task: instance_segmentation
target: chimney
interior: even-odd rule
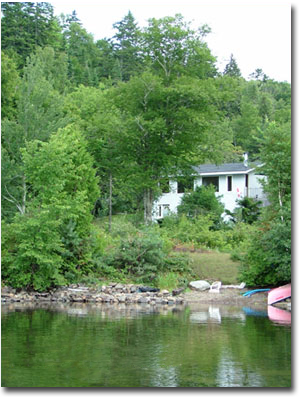
[[[248,167],[248,153],[246,152],[244,153],[243,154],[244,159],[243,163],[245,167]]]

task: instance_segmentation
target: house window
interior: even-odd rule
[[[163,194],[164,193],[168,193],[170,192],[170,188],[169,181],[168,179],[162,179],[159,184],[160,188]]]
[[[164,217],[169,215],[170,213],[170,205],[168,204],[162,204],[164,205],[159,205],[158,210],[159,210],[158,215],[160,217]]]
[[[193,191],[194,187],[194,179],[191,177],[186,177],[184,178],[179,178],[178,181],[178,187],[177,192],[180,193],[190,192]]]
[[[245,187],[248,188],[248,175],[245,175]]]
[[[170,207],[167,203],[166,205],[163,205],[163,217],[168,216],[170,213]]]
[[[205,186],[213,185],[215,187],[215,191],[218,192],[219,190],[219,177],[214,177],[208,176],[210,177],[202,177],[202,184]]]
[[[227,176],[227,191],[232,191],[232,176]]]

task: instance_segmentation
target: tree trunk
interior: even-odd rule
[[[111,232],[112,218],[112,174],[110,171],[109,178],[109,232]]]
[[[26,178],[23,174],[22,181],[23,194],[22,197],[22,212],[20,213],[25,214],[26,208],[27,189],[26,182]]]
[[[146,225],[148,225],[152,223],[152,217],[153,199],[153,190],[150,188],[148,188],[144,190],[144,221]]]
[[[9,191],[6,186],[5,187],[4,185],[6,194],[7,195],[3,194],[3,198],[12,203],[16,206],[18,210],[22,215],[25,214],[26,210],[26,201],[27,193],[26,178],[23,174],[22,179],[22,197],[21,202],[16,199]]]
[[[280,209],[280,213],[282,213],[282,208],[283,208],[282,199],[281,191],[280,186],[280,181],[278,181],[278,197]],[[282,214],[281,215],[281,221],[284,222],[284,219]]]

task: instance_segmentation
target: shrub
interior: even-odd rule
[[[258,220],[261,213],[261,206],[262,202],[261,201],[257,201],[253,199],[248,197],[245,197],[241,199],[236,201],[238,206],[233,212],[226,210],[227,215],[230,216],[231,220],[235,223],[241,222],[249,224],[252,224]]]
[[[213,185],[205,186],[203,185],[196,188],[193,192],[184,194],[181,203],[178,207],[178,215],[185,215],[189,217],[196,218],[200,215],[210,215],[210,216],[216,226],[220,222],[222,213],[224,212],[224,207],[220,200],[220,197],[216,197],[215,192],[215,188]]]
[[[291,281],[291,221],[286,214],[284,221],[276,219],[272,221],[263,228],[259,229],[252,239],[248,253],[244,257],[239,277],[249,285],[257,286],[280,285]]]
[[[119,246],[111,253],[106,256],[105,263],[109,266],[113,266],[116,270],[121,270],[142,282],[150,281],[154,281],[159,270],[162,268],[165,255],[163,248],[162,241],[159,236],[149,231],[146,234],[140,231],[135,234],[127,237],[126,238],[122,237]]]
[[[172,246],[169,240],[160,235],[160,229],[157,227],[149,227],[129,233],[125,236],[120,237],[118,241],[115,241],[115,246],[107,253],[99,257],[97,262],[99,274],[106,277],[116,278],[125,277],[129,278],[137,282],[157,284],[157,279],[160,273],[171,272],[175,272],[184,275],[189,271],[187,258],[181,255],[173,254],[169,254],[170,250]]]
[[[256,229],[255,225],[250,225],[243,223],[239,223],[228,226],[224,225],[221,230],[216,230],[212,229],[213,223],[212,217],[209,215],[200,215],[196,218],[190,219],[185,216],[178,217],[173,215],[164,219],[161,230],[162,236],[172,240],[175,245],[180,245],[185,244],[192,247],[201,248],[220,249],[218,250],[229,251],[238,248],[241,252],[246,251],[250,241],[252,233]]]
[[[62,275],[63,259],[62,255],[63,249],[60,237],[58,233],[60,222],[54,218],[49,209],[44,209],[40,210],[34,210],[31,214],[25,215],[17,215],[12,224],[3,226],[2,237],[2,277],[6,284],[10,285],[15,288],[21,288],[34,289],[40,291],[44,290],[54,285],[63,285],[66,281]]]

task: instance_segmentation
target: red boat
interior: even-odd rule
[[[268,306],[268,316],[270,320],[279,324],[285,324],[290,325],[291,323],[291,312],[281,309],[277,308],[273,306]]]
[[[291,284],[288,284],[283,286],[275,288],[269,291],[268,296],[268,305],[271,305],[284,300],[291,297]]]

